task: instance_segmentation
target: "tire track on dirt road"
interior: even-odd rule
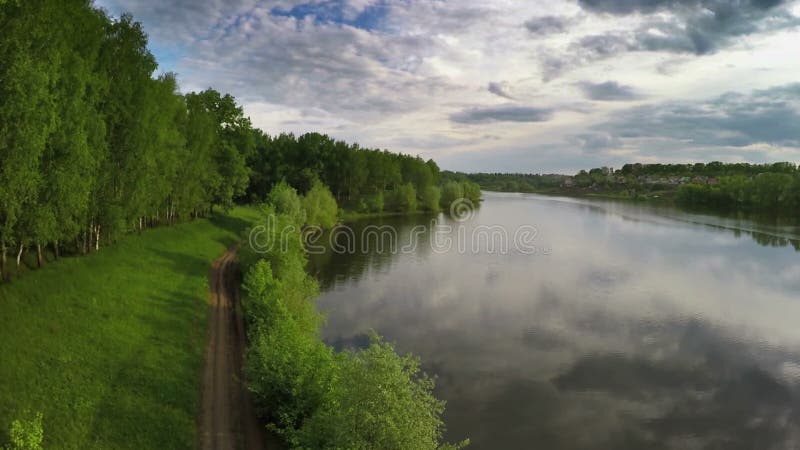
[[[204,450],[264,449],[267,439],[265,430],[255,414],[250,393],[244,384],[242,368],[246,343],[244,325],[239,298],[238,278],[239,268],[235,258],[238,247],[232,247],[213,263],[210,272],[208,340],[203,380],[201,416],[199,422],[199,447]]]

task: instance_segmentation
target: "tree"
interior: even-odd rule
[[[19,256],[31,237],[31,230],[18,226],[23,215],[28,214],[27,223],[31,224],[44,215],[44,206],[39,203],[39,191],[42,178],[40,161],[55,118],[54,96],[52,87],[58,80],[60,56],[58,46],[50,46],[51,41],[57,40],[56,33],[60,6],[54,2],[6,2],[0,6],[0,21],[3,31],[3,37],[0,41],[0,128],[0,254],[3,277],[7,277],[6,253],[10,245],[17,245]]]
[[[450,181],[445,184],[442,188],[442,192],[440,200],[440,204],[442,208],[448,210],[458,200],[464,197],[463,189],[461,183],[454,181]]]
[[[276,213],[285,215],[291,218],[292,221],[300,226],[306,224],[307,214],[302,200],[295,189],[289,186],[284,180],[274,186],[270,192],[267,199],[268,203],[274,207]]]
[[[416,191],[412,183],[407,183],[398,186],[388,193],[387,207],[392,211],[401,212],[412,212],[417,210],[417,200]]]
[[[431,185],[424,187],[420,195],[420,203],[422,208],[431,211],[437,211],[440,209],[441,191],[437,186]]]
[[[249,182],[249,170],[246,164],[255,151],[256,142],[250,120],[244,116],[243,109],[237,105],[234,98],[229,95],[223,95],[212,89],[195,94],[190,94],[213,118],[215,125],[215,138],[212,147],[212,155],[214,175],[211,180],[215,182],[210,191],[213,203],[229,209],[235,199],[245,194]]]
[[[456,446],[441,444],[444,425],[441,419],[445,404],[432,395],[434,384],[432,379],[420,372],[419,360],[411,355],[401,356],[396,353],[392,345],[382,341],[374,334],[371,345],[366,349],[342,354],[336,360],[338,376],[334,378],[330,398],[305,423],[298,433],[297,442],[300,448],[393,449],[427,449],[458,448],[468,445],[468,440]]]
[[[335,199],[329,189],[318,180],[314,180],[311,189],[307,192],[302,201],[304,209],[306,213],[306,224],[327,229],[332,228],[336,223],[338,215],[338,207]]]
[[[100,64],[108,80],[107,90],[103,94],[102,112],[106,120],[108,157],[104,159],[99,172],[99,188],[97,206],[88,226],[87,249],[93,246],[98,249],[102,229],[109,238],[127,228],[132,222],[148,213],[149,181],[148,170],[153,167],[156,149],[149,142],[151,130],[147,128],[145,118],[155,106],[149,92],[153,85],[152,75],[158,65],[147,47],[147,37],[140,24],[127,14],[108,26],[106,38],[100,53]]]

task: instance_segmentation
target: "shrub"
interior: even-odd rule
[[[449,210],[452,204],[458,200],[464,198],[464,193],[463,188],[461,183],[453,181],[451,181],[444,184],[441,195],[440,201],[440,205],[444,210]]]
[[[256,405],[262,413],[267,413],[273,422],[273,428],[281,434],[289,442],[293,441],[295,430],[300,427],[304,419],[312,415],[325,401],[326,395],[331,391],[330,385],[333,374],[333,354],[330,348],[323,343],[316,332],[310,332],[304,324],[294,318],[285,304],[278,299],[262,311],[270,313],[269,327],[261,327],[251,341],[246,357],[245,373],[256,401]]]
[[[414,212],[417,208],[417,204],[416,191],[414,187],[411,183],[407,183],[398,186],[393,190],[389,194],[388,208],[393,211],[402,212]]]
[[[378,192],[368,198],[367,204],[369,211],[375,213],[384,211],[385,205],[383,192]]]
[[[42,450],[43,428],[42,422],[43,416],[40,412],[27,419],[13,420],[9,434],[10,438],[10,445],[7,450]]]
[[[481,199],[481,193],[479,184],[467,181],[462,183],[463,195],[466,199],[470,201],[476,206],[477,206]]]
[[[296,190],[289,185],[284,180],[273,187],[268,196],[268,203],[272,205],[276,213],[288,215],[294,222],[301,225],[306,223],[306,213],[300,198]]]
[[[303,199],[303,203],[306,213],[306,225],[318,226],[324,228],[331,228],[336,224],[338,215],[338,206],[335,199],[329,189],[319,180],[315,180],[312,185],[311,189],[307,192]]]
[[[440,204],[443,209],[448,210],[450,209],[454,202],[463,199],[470,201],[473,205],[477,207],[481,199],[481,195],[480,186],[475,183],[467,181],[462,182],[450,181],[445,184],[442,188]]]
[[[441,416],[445,404],[432,396],[433,380],[420,372],[418,360],[411,356],[398,356],[392,347],[375,336],[370,347],[362,351],[337,353],[320,339],[320,328],[323,318],[316,310],[314,299],[319,293],[318,283],[305,272],[306,259],[299,237],[301,228],[296,227],[284,245],[274,245],[261,254],[261,259],[251,264],[244,278],[242,303],[248,326],[249,347],[246,355],[245,373],[249,389],[253,392],[257,409],[292,448],[405,449],[458,448],[453,446],[440,446],[443,430]],[[265,239],[279,239],[287,226],[297,225],[292,215],[275,213],[275,206],[264,206],[265,216],[274,219],[274,226],[267,227]],[[407,184],[402,190],[416,203],[413,187]]]
[[[435,186],[429,185],[424,188],[421,193],[421,205],[423,209],[430,211],[438,211],[440,208],[441,190]]]
[[[432,394],[434,381],[420,371],[418,359],[409,355],[401,356],[396,353],[392,345],[381,341],[377,336],[373,336],[371,345],[366,349],[355,352],[345,352],[337,358],[337,376],[329,399],[305,424],[299,432],[297,442],[300,448],[312,449],[321,448],[372,449],[421,449],[457,448],[468,444],[463,443],[458,446],[440,446],[443,430],[443,423],[440,417],[444,409],[444,402],[436,399]]]

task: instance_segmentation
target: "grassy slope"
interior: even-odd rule
[[[0,443],[5,441],[10,423],[25,410],[44,412],[45,448],[160,448],[164,449],[193,448],[206,334],[207,278],[211,261],[239,238],[240,232],[257,218],[253,209],[237,208],[226,216],[147,231],[142,236],[130,235],[115,245],[87,257],[65,259],[28,274],[7,285],[0,285]]]

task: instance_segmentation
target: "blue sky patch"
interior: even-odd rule
[[[292,17],[298,19],[305,19],[309,17],[313,17],[315,22],[321,24],[338,24],[347,25],[370,31],[380,28],[381,24],[388,13],[388,7],[383,1],[367,7],[354,18],[350,17],[346,17],[345,11],[347,6],[345,0],[327,0],[322,2],[298,4],[290,9],[273,8],[270,12],[273,16]]]

